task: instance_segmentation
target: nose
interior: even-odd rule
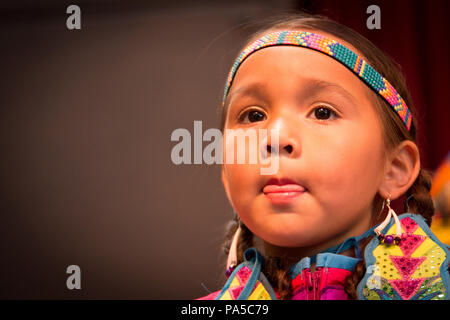
[[[273,125],[268,126],[268,137],[267,142],[265,146],[267,154],[270,155],[276,153],[280,156],[286,156],[292,158],[298,157],[300,154],[300,144],[298,138],[298,132],[299,128],[292,121],[288,120],[281,119],[277,119]]]
[[[290,144],[286,144],[288,145],[280,145],[280,149],[283,151],[279,153],[285,153],[288,155],[292,154],[294,149],[292,145]],[[271,143],[269,145],[268,143],[266,147],[268,155],[269,154],[278,152],[277,151],[276,145],[272,145]]]

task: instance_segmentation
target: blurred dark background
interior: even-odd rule
[[[376,44],[402,66],[421,117],[419,143],[424,168],[435,170],[449,151],[449,128],[450,110],[448,106],[449,42],[448,2],[436,0],[417,2],[404,0],[366,1],[274,1],[105,1],[11,1],[0,2],[1,129],[0,192],[1,197],[0,250],[1,254],[0,299],[86,298],[91,299],[191,299],[208,294],[201,283],[211,290],[218,291],[224,271],[220,248],[226,222],[233,216],[221,184],[219,167],[204,165],[173,165],[170,156],[174,143],[170,141],[172,130],[186,128],[193,133],[193,120],[202,120],[204,129],[219,127],[219,111],[225,80],[232,62],[245,40],[254,31],[254,23],[276,14],[301,10],[326,15],[358,31]],[[66,9],[71,3],[81,7],[81,30],[66,29]],[[381,30],[368,30],[366,8],[374,3],[381,7]],[[81,268],[81,290],[68,290],[66,268],[73,263]]]

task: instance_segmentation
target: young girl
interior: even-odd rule
[[[397,67],[369,41],[354,31],[324,17],[303,15],[281,19],[252,36],[233,66],[225,90],[223,105],[222,130],[226,142],[227,130],[265,130],[277,133],[278,142],[269,134],[262,148],[279,158],[278,171],[271,175],[261,175],[261,164],[224,163],[222,167],[222,181],[236,216],[229,228],[225,251],[228,255],[227,280],[223,288],[200,299],[449,299],[448,249],[429,230],[434,209],[430,194],[430,177],[420,166],[420,156],[416,142],[416,115],[405,81]],[[404,194],[409,198],[404,207],[408,213],[397,216],[389,203]],[[245,145],[239,152],[248,153],[251,146]]]

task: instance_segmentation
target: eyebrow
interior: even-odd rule
[[[225,102],[225,106],[230,105],[233,98],[233,97],[242,95],[245,96],[249,96],[257,98],[264,99],[264,93],[267,89],[267,85],[265,83],[257,82],[242,87],[230,93],[227,97]]]
[[[307,97],[317,95],[319,92],[331,89],[356,105],[356,100],[354,96],[348,91],[338,84],[336,83],[314,78],[310,78],[305,81],[307,83],[299,88],[299,93],[298,99],[302,100]],[[267,88],[267,84],[260,82],[256,82],[240,88],[228,95],[225,105],[229,105],[235,96],[244,95],[251,96],[257,98],[264,99],[264,92]]]
[[[349,91],[345,89],[340,85],[336,83],[322,80],[320,79],[308,79],[307,83],[302,89],[301,97],[303,98],[306,96],[315,95],[320,92],[331,89],[345,98],[354,104],[356,104],[356,99]]]

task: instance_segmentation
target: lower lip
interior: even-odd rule
[[[305,192],[287,192],[285,193],[265,193],[265,195],[272,203],[277,204],[286,204],[291,202],[296,198]]]
[[[291,202],[301,195],[306,191],[302,188],[286,188],[286,190],[279,190],[270,192],[264,191],[263,191],[265,195],[272,203],[277,204],[287,204]]]

